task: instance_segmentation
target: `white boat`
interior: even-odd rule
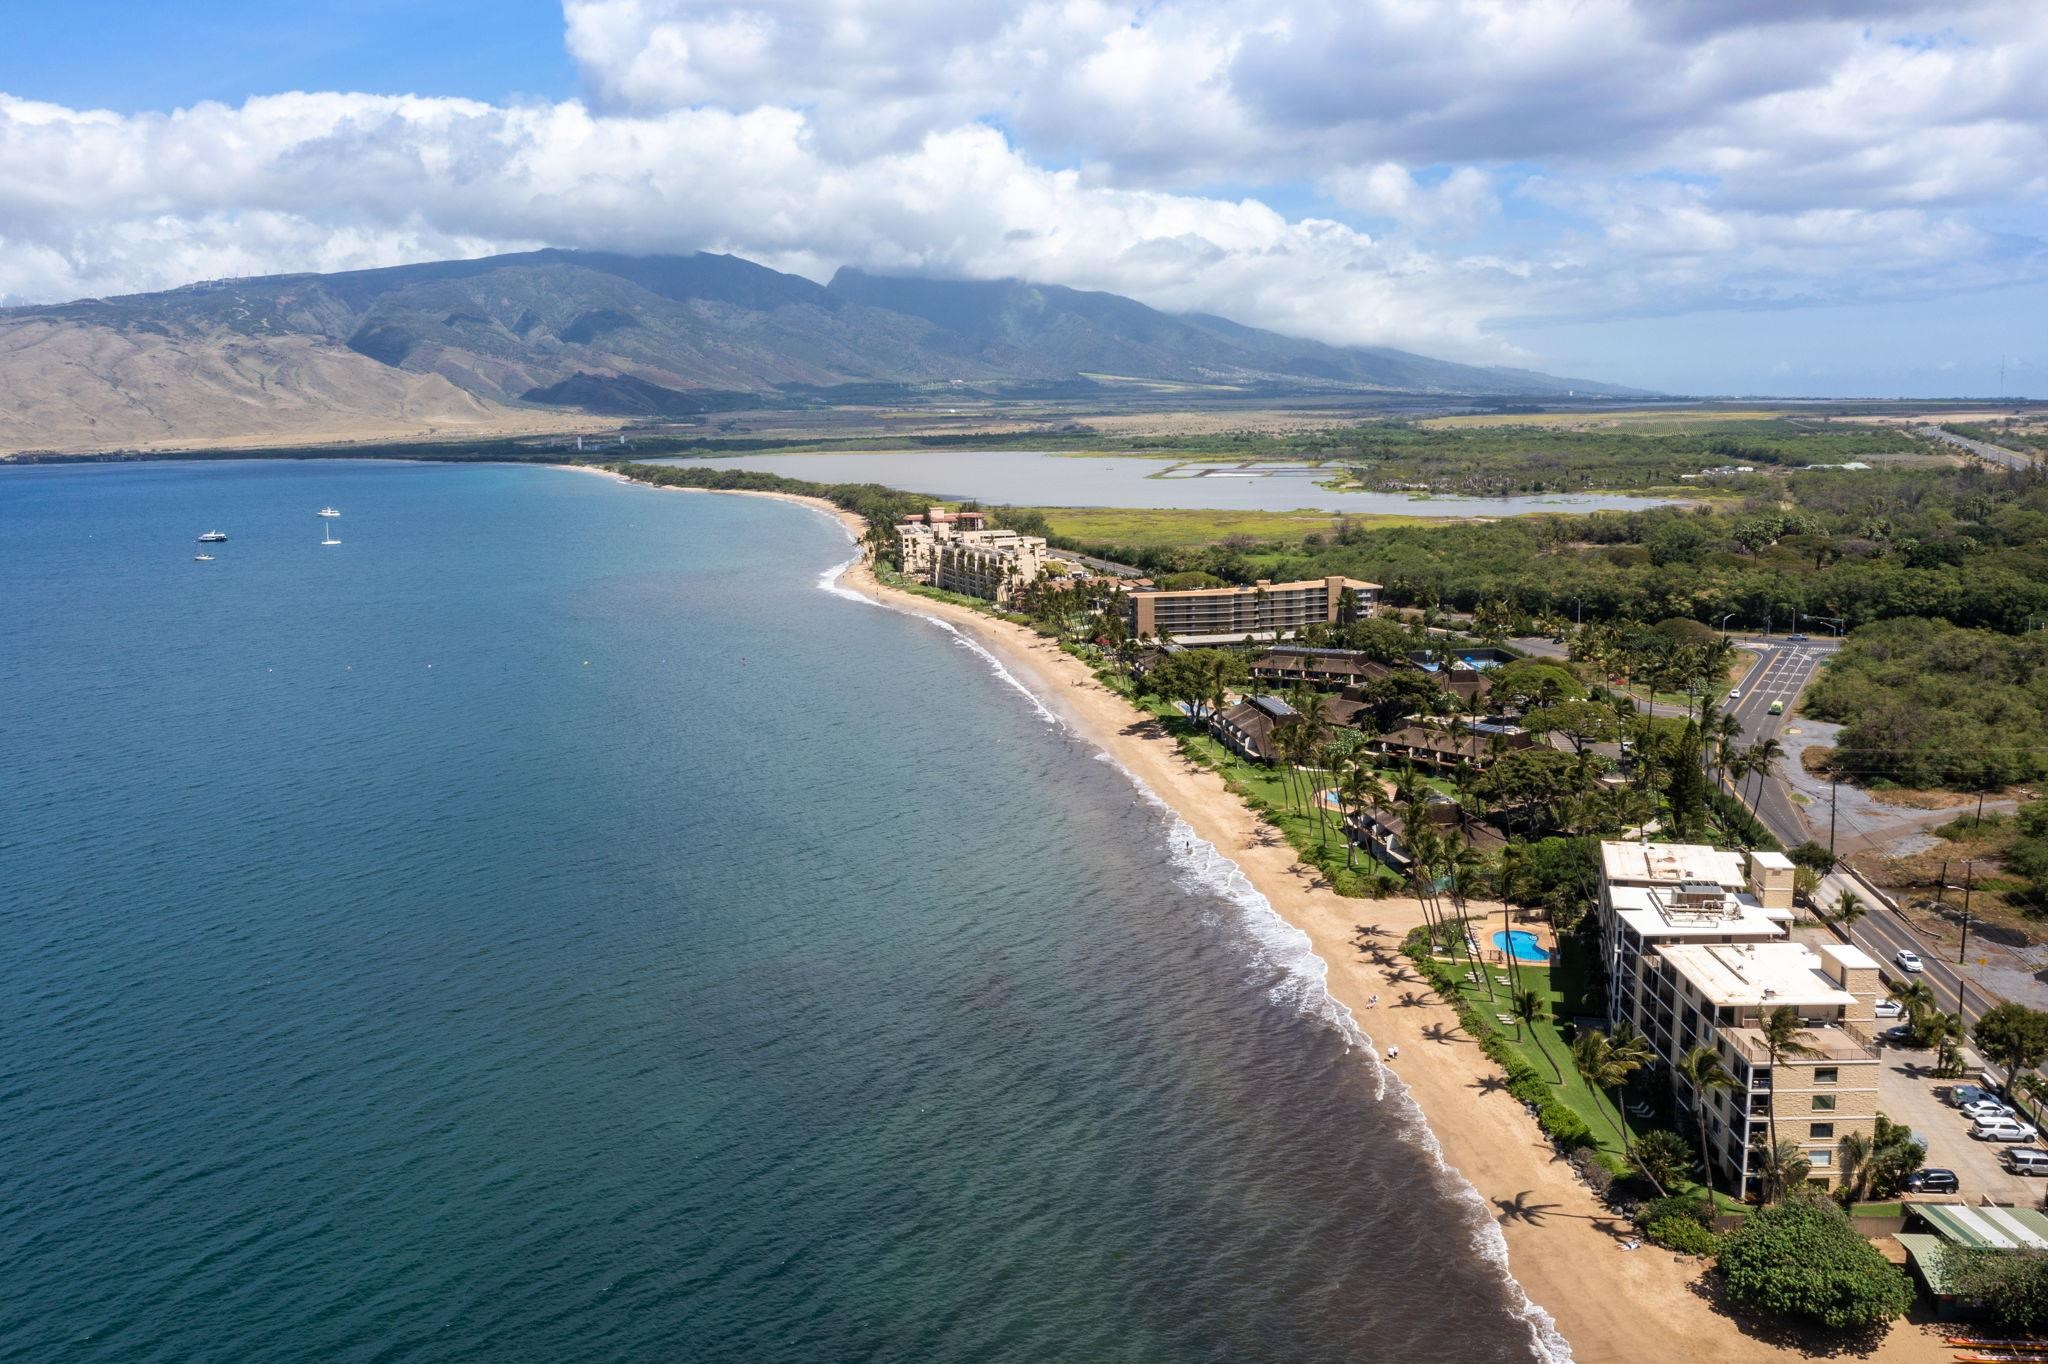
[[[201,552],[194,555],[195,561],[208,562],[213,561],[215,556]]]
[[[342,543],[339,539],[334,537],[330,526],[323,524],[323,538],[320,543],[324,546],[338,545]]]
[[[212,543],[225,542],[229,538],[227,534],[216,530],[211,530],[197,537],[200,543]]]
[[[338,518],[341,514],[338,510],[331,507],[327,507],[320,510],[317,515],[324,518]]]

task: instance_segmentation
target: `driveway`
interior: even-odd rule
[[[1997,1160],[2006,1143],[1980,1142],[1970,1136],[1970,1121],[1940,1098],[1939,1092],[1960,1081],[1936,1081],[1928,1074],[1934,1062],[1934,1053],[1886,1047],[1880,1050],[1879,1108],[1889,1119],[1908,1125],[1927,1145],[1926,1166],[1951,1169],[1959,1176],[1961,1201],[1976,1203],[1988,1195],[1995,1204],[2039,1205],[2048,1179],[2008,1174]]]

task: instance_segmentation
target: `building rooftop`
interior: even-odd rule
[[[1725,893],[1714,887],[1719,902],[1716,908],[1704,909],[1675,904],[1662,888],[1620,886],[1609,892],[1618,919],[1645,941],[1734,938],[1773,941],[1787,937],[1793,912],[1762,906],[1753,895]]]
[[[1330,579],[1312,579],[1285,583],[1262,582],[1251,586],[1229,586],[1214,588],[1164,589],[1148,587],[1133,595],[1168,596],[1180,598],[1215,597],[1246,595],[1261,591],[1274,592],[1309,590],[1326,590]],[[1355,579],[1343,578],[1337,580],[1342,587],[1357,591],[1379,591],[1382,585]]]
[[[1730,889],[1746,887],[1748,878],[1743,853],[1718,850],[1703,845],[1650,842],[1603,841],[1600,846],[1605,879],[1611,884],[1675,884],[1685,882],[1711,882]]]
[[[1822,956],[1803,944],[1784,942],[1730,944],[1680,943],[1660,945],[1654,950],[1710,1004],[1721,1006],[1776,1008],[1781,1005],[1821,1007],[1854,1006],[1857,996],[1840,988],[1825,971]]]

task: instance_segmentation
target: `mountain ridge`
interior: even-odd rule
[[[1389,348],[1331,346],[1200,314],[1168,314],[1121,295],[1013,280],[974,281],[881,275],[844,267],[826,285],[726,254],[632,255],[550,249],[326,274],[308,272],[202,282],[160,292],[0,309],[0,452],[284,438],[309,431],[379,436],[588,429],[594,417],[674,417],[741,405],[771,405],[854,385],[963,386],[992,393],[1062,384],[1083,392],[1104,377],[1270,392],[1420,393],[1478,397],[1629,396],[1633,390],[1523,371],[1456,364]]]

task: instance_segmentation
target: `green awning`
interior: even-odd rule
[[[1966,1248],[2004,1250],[2048,1250],[2048,1216],[2029,1208],[1982,1207],[1958,1204],[1909,1203],[1906,1211],[1925,1220],[1943,1239]]]

